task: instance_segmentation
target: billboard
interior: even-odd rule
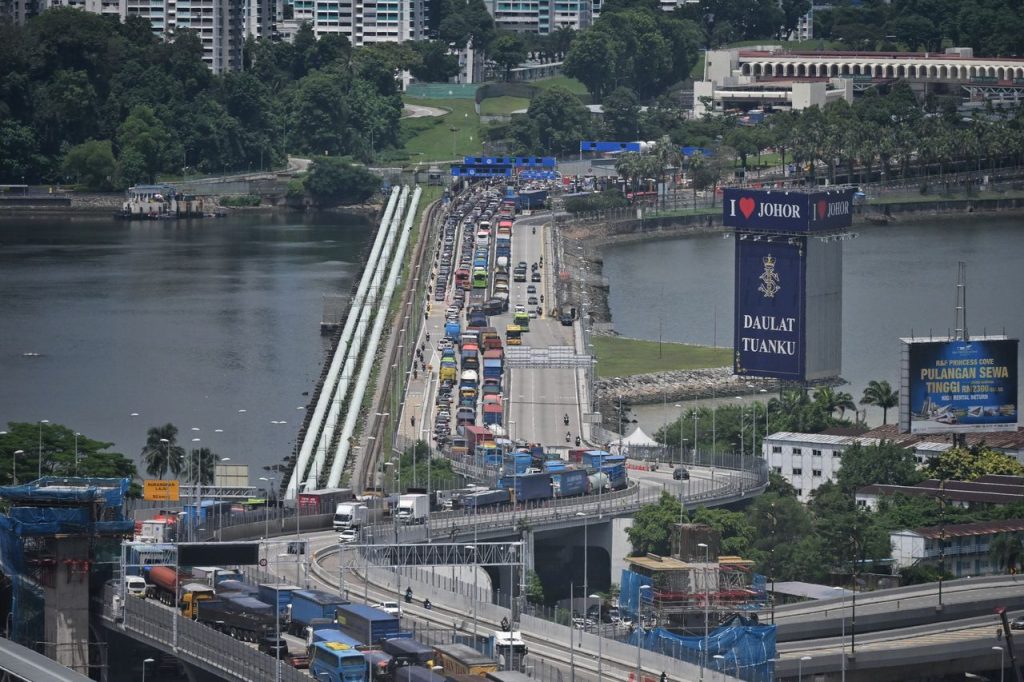
[[[740,188],[725,188],[723,199],[723,225],[746,230],[791,233],[810,233],[848,228],[852,223],[853,205],[852,201],[854,189],[850,188],[827,191],[806,192],[779,190],[760,190]]]
[[[1017,402],[1018,388],[1018,340],[1001,337],[987,337],[968,341],[927,341],[905,338],[904,375],[905,398],[901,401],[901,425],[911,433],[957,433],[971,431],[1016,431],[1018,419]]]
[[[805,303],[804,294],[806,281],[804,238],[791,238],[774,241],[746,239],[736,241],[734,329],[734,371],[737,375],[760,376],[795,381],[804,380]]]

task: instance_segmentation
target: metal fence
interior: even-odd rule
[[[103,618],[109,625],[140,641],[177,656],[182,662],[199,667],[222,678],[242,682],[277,679],[287,682],[309,681],[307,675],[263,653],[243,642],[179,615],[175,612],[142,599],[129,596],[122,602],[115,600],[115,588],[108,587],[104,592]]]

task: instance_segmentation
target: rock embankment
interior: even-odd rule
[[[736,394],[748,394],[763,389],[774,392],[778,390],[778,383],[772,380],[734,375],[729,367],[671,371],[636,375],[620,378],[605,378],[596,380],[595,392],[599,402],[606,403],[621,401],[628,404],[656,403],[666,401],[689,400]]]

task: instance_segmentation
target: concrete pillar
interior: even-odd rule
[[[91,556],[89,537],[53,538],[54,560],[52,586],[43,586],[44,612],[43,634],[45,654],[58,663],[85,675],[89,675],[89,600],[88,577],[89,564],[85,563]]]

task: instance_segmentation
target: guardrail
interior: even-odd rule
[[[129,596],[122,604],[115,603],[115,590],[109,586],[104,589],[103,619],[108,626],[158,649],[172,653],[183,662],[214,673],[227,680],[242,682],[277,679],[283,682],[308,682],[308,675],[259,651],[254,647],[143,599]]]

